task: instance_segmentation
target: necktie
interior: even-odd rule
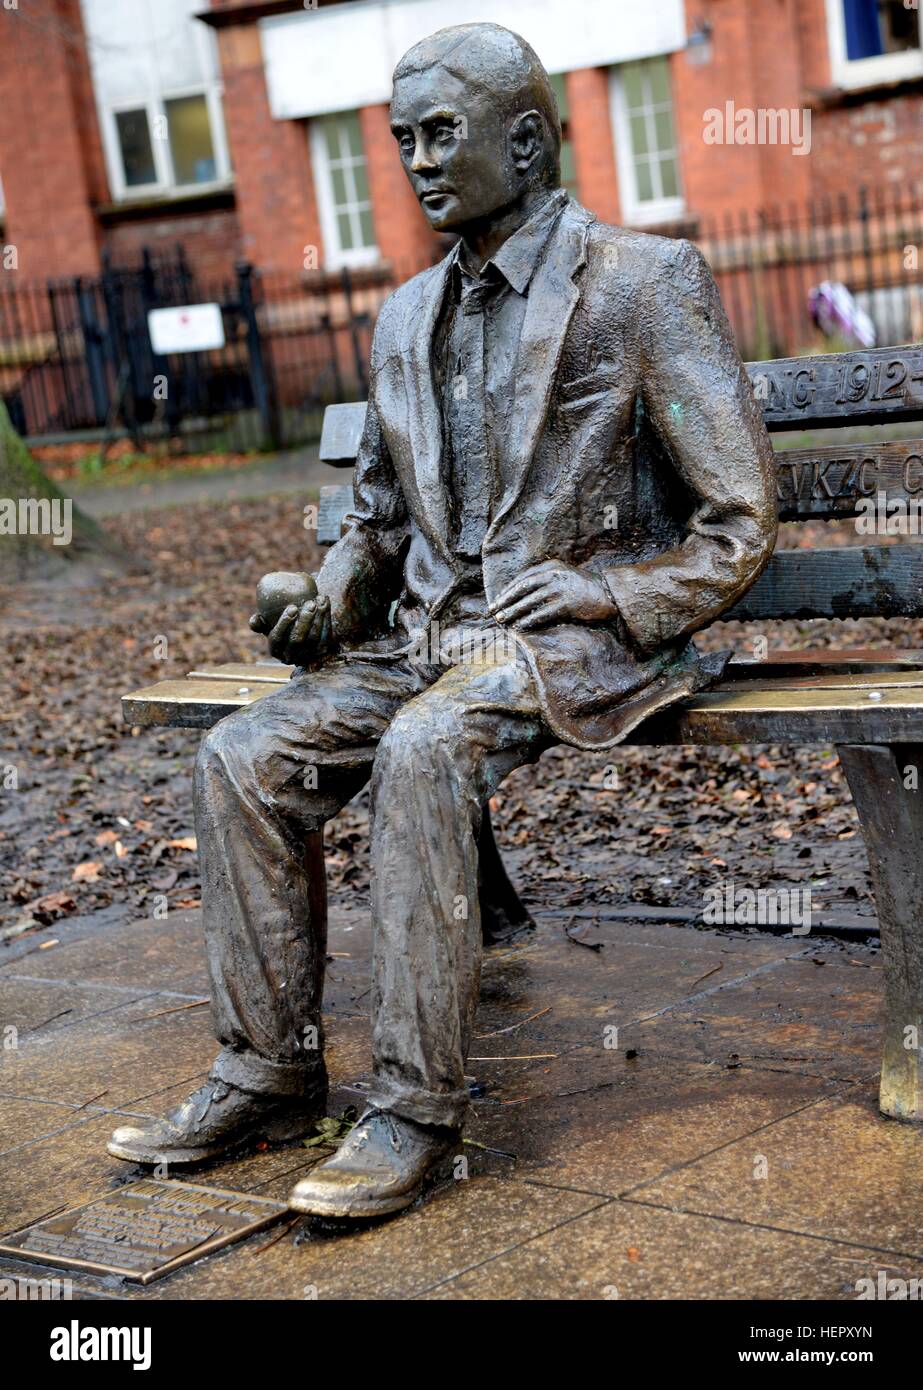
[[[495,281],[480,281],[463,293],[460,304],[460,351],[451,387],[454,398],[454,427],[453,450],[457,471],[456,481],[458,516],[457,547],[461,554],[471,557],[479,556],[490,518],[492,482],[485,408],[484,334],[486,302],[497,293],[499,286]]]

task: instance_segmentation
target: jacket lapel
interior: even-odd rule
[[[449,526],[447,484],[442,465],[443,445],[442,417],[433,375],[433,337],[446,290],[452,256],[451,252],[434,270],[425,283],[419,297],[408,308],[402,329],[403,370],[408,412],[408,434],[416,483],[431,538],[446,558],[452,561],[448,546]]]
[[[573,276],[586,260],[587,229],[594,217],[571,202],[564,208],[530,284],[517,361],[515,399],[511,417],[505,474],[507,480],[505,490],[487,533],[487,542],[522,494],[540,433],[545,423],[556,372],[564,341],[579,295]]]

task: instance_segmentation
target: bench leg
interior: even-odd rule
[[[880,1090],[880,1109],[885,1115],[904,1120],[923,1120],[923,745],[845,745],[837,748],[859,816],[869,858],[881,933],[885,995],[884,1012],[884,1042]],[[916,768],[916,776],[906,776],[912,786],[905,786],[905,770]]]
[[[483,941],[487,945],[514,939],[523,932],[534,928],[535,924],[508,877],[494,838],[489,808],[485,806],[478,845],[480,902]]]

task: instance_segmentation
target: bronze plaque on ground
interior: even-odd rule
[[[127,1185],[83,1205],[49,1217],[0,1241],[0,1252],[42,1263],[122,1276],[145,1285],[185,1263],[245,1237],[279,1219],[289,1209],[282,1203],[242,1193],[218,1190],[179,1181],[149,1178]]]

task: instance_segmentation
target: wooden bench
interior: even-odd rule
[[[884,962],[885,1011],[880,1103],[883,1114],[906,1120],[923,1120],[923,794],[923,652],[824,651],[778,652],[763,661],[743,653],[735,657],[722,684],[649,720],[630,736],[634,744],[822,743],[836,745],[861,822],[875,887]],[[848,548],[777,550],[763,576],[724,617],[754,624],[789,618],[923,617],[923,545],[888,542]],[[768,428],[777,431],[897,424],[923,419],[923,345],[753,363],[747,367]],[[917,532],[923,505],[923,438],[776,451],[780,521],[853,518],[883,495],[896,516],[905,507]],[[206,667],[123,697],[124,717],[130,725],[208,727],[231,711],[260,699],[288,678],[289,668],[268,663]],[[530,918],[506,876],[486,814],[481,839],[481,907],[486,941],[500,940],[530,925]],[[366,407],[362,404],[328,407],[319,454],[325,461],[348,468],[354,463]],[[351,488],[322,489],[319,536],[328,542],[337,538]],[[320,870],[324,861],[320,834],[310,837],[308,853]]]

